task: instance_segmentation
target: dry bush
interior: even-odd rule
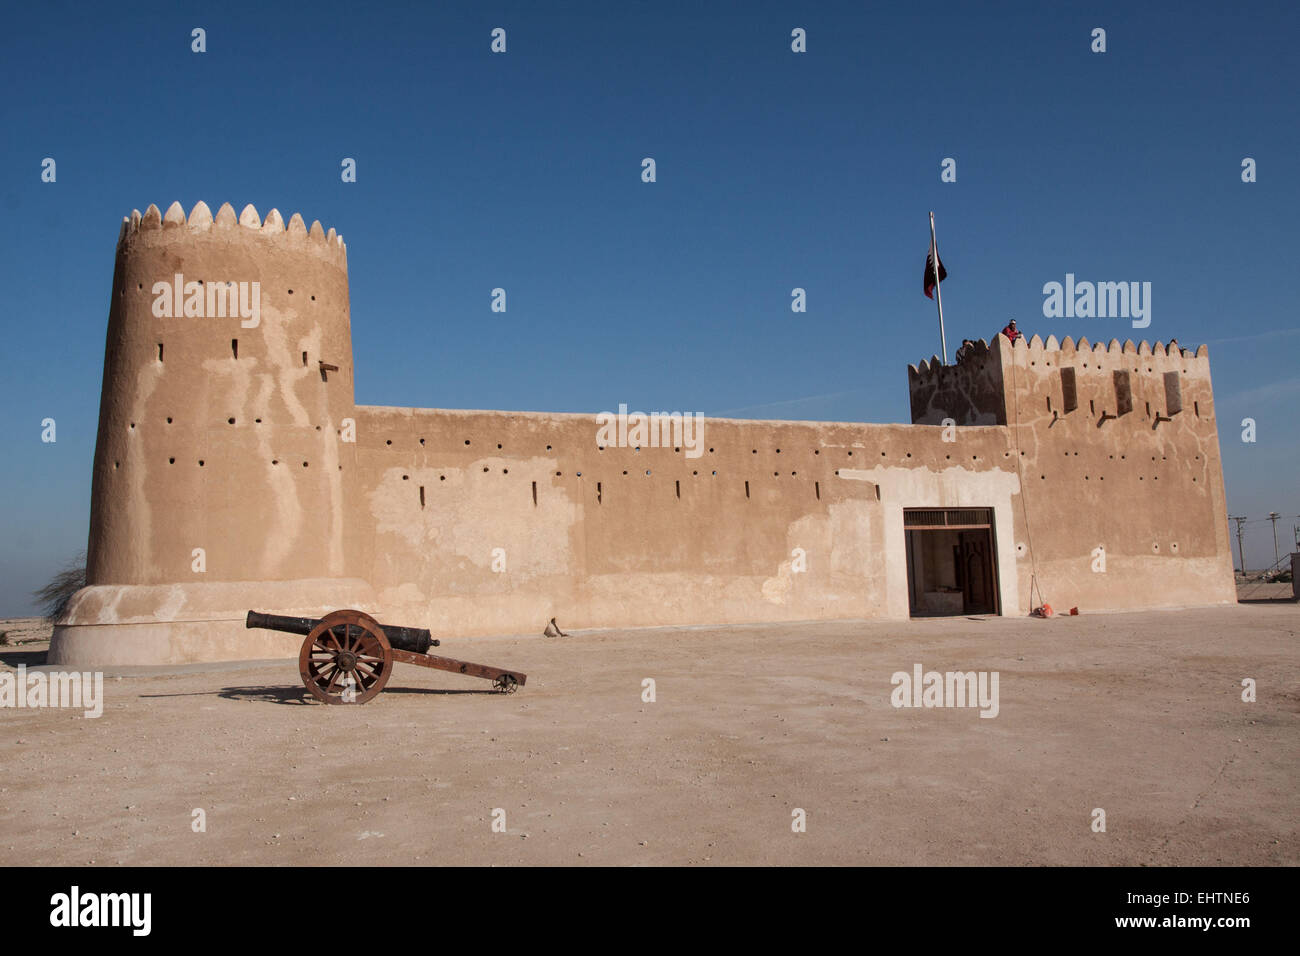
[[[86,585],[86,553],[81,552],[62,570],[57,573],[47,584],[33,593],[43,610],[43,615],[53,623],[59,623],[66,614],[72,597],[75,593]]]

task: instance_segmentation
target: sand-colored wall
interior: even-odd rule
[[[93,477],[88,565],[89,584],[156,584],[280,580],[346,576],[344,529],[351,447],[337,442],[337,429],[354,405],[345,251],[340,240],[315,222],[310,232],[295,214],[288,228],[273,210],[264,224],[250,206],[239,223],[228,204],[214,218],[201,202],[187,219],[176,204],[164,220],[154,206],[124,222],[117,251]],[[246,328],[239,316],[156,316],[155,282],[173,283],[176,273],[189,282],[259,283],[261,312],[256,327]],[[194,549],[204,549],[205,571],[194,571]],[[320,361],[339,366],[322,380]]]
[[[390,623],[430,627],[440,636],[538,632],[552,615],[569,629],[909,616],[904,511],[908,508],[991,508],[1001,611],[1025,614],[1038,600],[1034,582],[1054,606],[1088,611],[1211,603],[1234,599],[1208,357],[1162,347],[993,341],[956,367],[926,361],[908,371],[914,425],[705,420],[698,447],[609,442],[592,415],[386,408],[354,405],[346,252],[340,238],[300,219],[196,206],[188,218],[175,203],[165,216],[152,206],[122,223],[112,294],[93,485],[87,586],[55,634],[51,660],[69,664],[177,663],[291,653],[297,641],[242,628],[246,609],[306,615],[354,605]],[[156,316],[154,283],[185,281],[260,283],[260,321],[252,329],[237,317]],[[1113,374],[1130,371],[1134,409],[1116,419]],[[1060,366],[1077,370],[1079,409],[1063,411]],[[1166,421],[1164,372],[1176,373],[1184,408]],[[1091,571],[1096,547],[1105,548],[1106,573]]]
[[[922,366],[909,372],[914,409],[922,408],[927,417],[944,417],[930,396],[956,392],[946,411],[954,418],[972,413],[1004,416],[1022,480],[1016,512],[1019,588],[1028,609],[1031,575],[1055,609],[1077,606],[1086,611],[1223,603],[1235,601],[1222,474],[1207,351],[1203,345],[1196,353],[1173,346],[1111,342],[1107,344],[1020,338],[1014,347],[1001,335],[962,368]],[[1078,408],[1066,412],[1061,368],[1074,369]],[[1115,372],[1128,373],[1132,409],[1121,414]],[[1175,376],[1182,409],[1171,414],[1165,373]],[[1097,548],[1105,549],[1105,572],[1093,571]],[[956,377],[980,384],[976,391],[949,384]],[[986,383],[1001,381],[1002,395],[993,396]]]
[[[1003,429],[969,429],[966,461],[958,465],[936,427],[705,420],[700,458],[670,447],[600,447],[595,416],[360,407],[357,414],[360,499],[352,515],[369,541],[354,572],[374,585],[378,599],[392,614],[448,634],[535,631],[553,614],[571,626],[631,626],[893,616],[907,616],[906,569],[901,551],[903,505],[1001,505],[1008,516],[1015,483]]]

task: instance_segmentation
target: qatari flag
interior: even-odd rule
[[[934,253],[928,251],[923,278],[923,290],[926,297],[931,298],[936,285],[934,266]],[[938,268],[938,282],[946,279],[948,274],[940,258]]]

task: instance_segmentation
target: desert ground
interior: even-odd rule
[[[1300,604],[1262,599],[1232,607],[1036,619],[972,618],[575,632],[571,637],[444,640],[439,654],[526,671],[527,686],[510,696],[463,676],[398,664],[385,692],[365,706],[324,706],[306,695],[293,660],[107,672],[101,718],[63,709],[0,709],[0,863],[88,865],[355,864],[589,865],[966,864],[1293,865],[1300,861],[1300,645]],[[970,708],[894,708],[890,675],[919,663],[926,669],[999,672],[999,713],[989,720]],[[43,662],[44,642],[0,646],[4,669]],[[14,640],[41,636],[20,623],[0,622]],[[1257,682],[1257,701],[1242,701],[1244,678]],[[1093,832],[1096,808],[1105,810],[1106,832]],[[655,702],[643,701],[644,679],[654,680]],[[804,811],[806,833],[792,829],[796,809]]]

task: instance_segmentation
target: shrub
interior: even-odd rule
[[[73,595],[86,585],[86,553],[81,552],[43,587],[33,593],[43,610],[43,615],[53,623],[59,623],[66,614]]]

